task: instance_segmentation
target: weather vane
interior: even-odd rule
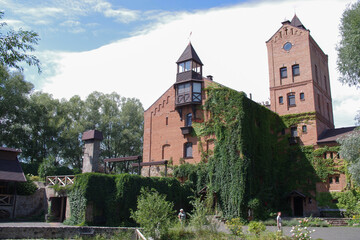
[[[192,31],[191,31],[188,38],[189,42],[191,42]]]

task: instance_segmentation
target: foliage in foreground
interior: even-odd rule
[[[352,86],[360,87],[360,71],[359,73],[360,65],[360,34],[359,30],[360,24],[360,1],[348,6],[344,12],[341,19],[340,28],[340,32],[341,40],[337,47],[338,54],[337,65],[338,69],[341,74],[339,80],[343,83]]]
[[[144,230],[145,235],[153,237],[155,239],[159,239],[163,236],[167,234],[171,221],[174,216],[173,203],[166,201],[166,196],[160,194],[154,189],[149,190],[142,187],[141,192],[138,198],[137,203],[137,211],[131,211],[131,216]]]
[[[354,131],[344,137],[341,138],[337,141],[341,144],[340,151],[341,156],[348,161],[348,170],[351,175],[352,180],[359,186],[360,186],[360,130],[354,130]]]

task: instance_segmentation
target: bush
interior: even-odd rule
[[[155,189],[149,190],[142,188],[141,193],[137,201],[137,209],[135,212],[131,211],[131,217],[144,228],[144,233],[156,239],[160,239],[162,236],[167,234],[171,220],[174,216],[173,203],[166,201],[164,195],[160,195]]]
[[[248,230],[249,232],[254,234],[258,236],[259,234],[260,236],[260,233],[265,231],[266,229],[266,227],[264,223],[262,222],[255,221],[251,221],[248,226]]]
[[[197,198],[190,202],[193,206],[193,208],[194,208],[192,213],[190,216],[190,225],[195,227],[197,230],[202,228],[205,226],[210,224],[210,223],[207,217],[209,211],[203,202],[201,202],[200,198]]]
[[[17,183],[16,187],[18,196],[19,195],[31,195],[35,193],[37,189],[37,188],[36,184],[32,181],[29,175],[26,175],[27,182],[21,182]]]
[[[242,228],[243,224],[240,218],[234,218],[229,221],[226,222],[226,225],[227,227],[233,235],[240,236],[240,237],[243,236],[243,232]]]

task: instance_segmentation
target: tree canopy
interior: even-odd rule
[[[73,169],[82,169],[83,142],[81,140],[82,133],[87,130],[97,129],[103,132],[104,138],[101,144],[101,158],[112,158],[136,155],[141,155],[142,149],[143,119],[143,107],[138,99],[122,97],[116,93],[106,94],[98,92],[93,92],[84,101],[77,95],[68,100],[61,100],[55,99],[49,94],[41,92],[32,92],[33,85],[25,81],[23,75],[18,72],[11,72],[4,66],[0,65],[0,143],[8,147],[18,148],[22,150],[21,160],[35,165],[31,173],[37,174],[37,168],[47,159],[48,165],[59,166],[57,167],[67,166]],[[122,172],[129,172],[128,163],[116,167]]]
[[[341,74],[339,79],[342,83],[347,85],[352,86],[360,87],[360,1],[359,1],[347,7],[342,16],[340,26],[340,30],[341,40],[337,47],[338,55],[337,65],[338,69]]]
[[[360,186],[360,130],[358,129],[349,134],[345,137],[339,139],[338,141],[341,145],[340,150],[340,155],[345,159],[348,161],[348,170],[351,175],[352,178],[355,183]]]
[[[23,67],[19,65],[20,62],[24,62],[31,66],[36,66],[41,73],[41,68],[39,59],[34,55],[27,53],[35,51],[34,45],[37,45],[40,39],[38,34],[33,31],[27,31],[20,29],[16,31],[12,29],[7,30],[3,29],[8,25],[4,22],[0,22],[0,63],[6,66],[15,68],[22,71]],[[0,11],[0,19],[3,19],[4,13]]]

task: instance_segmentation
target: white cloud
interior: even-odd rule
[[[76,33],[80,33],[85,32],[85,30],[82,26],[82,24],[78,21],[71,20],[67,20],[67,21],[61,23],[60,26],[66,27],[69,32]]]
[[[58,98],[69,98],[77,94],[84,98],[93,91],[97,90],[105,93],[116,91],[122,96],[139,98],[146,109],[175,82],[176,70],[176,61],[187,45],[189,33],[192,32],[192,43],[204,65],[204,76],[209,74],[214,76],[215,81],[237,90],[252,93],[254,101],[265,101],[269,99],[267,52],[265,43],[280,27],[284,17],[292,19],[295,7],[298,16],[304,25],[310,30],[313,37],[329,57],[329,66],[336,127],[352,125],[356,110],[360,107],[359,90],[342,86],[337,81],[335,46],[338,40],[338,26],[341,15],[347,4],[352,1],[336,0],[326,0],[326,11],[318,11],[324,8],[324,0],[315,0],[311,1],[291,1],[271,3],[248,4],[191,13],[178,13],[147,29],[130,38],[121,40],[94,50],[85,52],[56,54],[57,72],[49,78],[43,89]]]
[[[136,20],[139,18],[139,11],[131,10],[123,8],[115,9],[113,9],[112,5],[108,2],[104,1],[100,1],[102,2],[97,3],[94,8],[95,10],[103,13],[105,15],[103,16],[114,18],[118,21],[126,23]]]

